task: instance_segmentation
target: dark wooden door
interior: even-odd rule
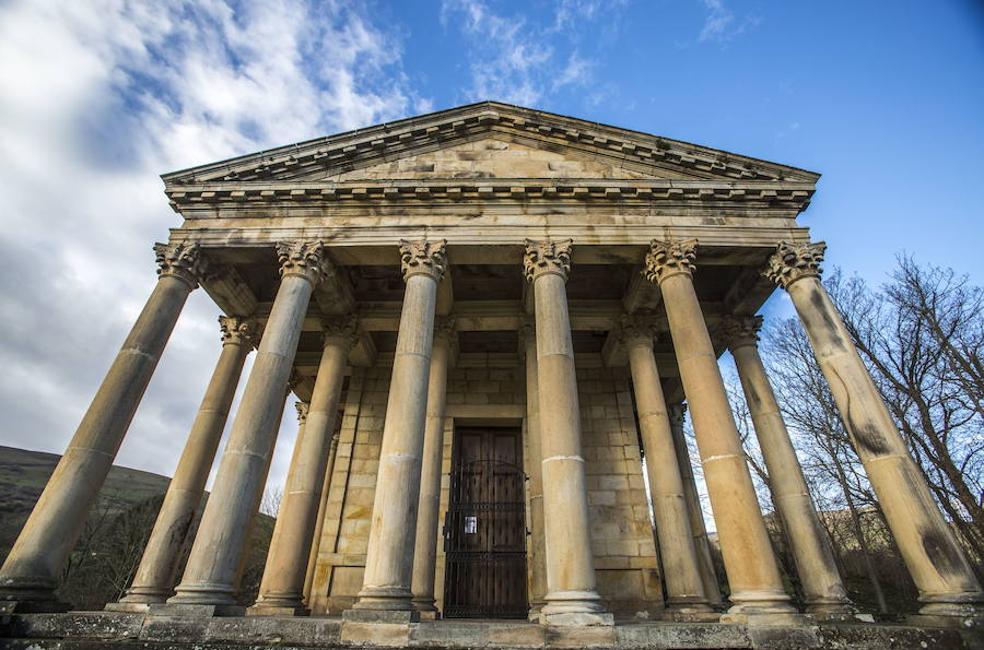
[[[444,617],[497,618],[527,618],[527,594],[525,503],[525,475],[522,469],[521,435],[518,429],[482,428],[458,428],[455,433],[450,489],[450,500],[444,528],[446,557]]]

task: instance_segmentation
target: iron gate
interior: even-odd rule
[[[525,474],[518,465],[500,460],[481,459],[458,462],[450,475],[450,500],[444,527],[444,542],[446,558],[444,616],[479,618],[527,618],[527,587],[525,504]]]

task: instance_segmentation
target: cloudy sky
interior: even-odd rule
[[[830,244],[829,261],[880,283],[902,249],[984,280],[979,201],[984,154],[984,18],[979,3],[968,1],[870,3],[738,2],[734,0],[565,0],[402,2],[152,2],[0,0],[0,418],[0,444],[61,452],[156,279],[151,247],[180,221],[167,205],[158,174],[264,148],[483,99],[502,100],[677,138],[820,171],[820,191],[803,221]],[[170,475],[219,351],[216,308],[200,290],[191,298],[117,459],[122,464]],[[288,407],[270,481],[281,484],[297,426]],[[777,299],[769,311],[788,309]]]

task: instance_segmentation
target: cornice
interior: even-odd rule
[[[368,203],[398,203],[436,201],[560,201],[564,202],[667,201],[744,203],[749,201],[778,204],[801,211],[806,209],[815,190],[813,183],[756,181],[736,182],[681,180],[527,179],[490,179],[478,180],[438,179],[372,181],[354,181],[337,183],[315,182],[219,182],[169,187],[166,191],[172,207],[176,212],[206,204],[258,204],[363,202]]]
[[[676,140],[530,109],[492,102],[484,102],[286,146],[169,174],[162,176],[167,187],[211,181],[239,181],[295,178],[324,170],[328,173],[348,170],[373,163],[384,157],[405,154],[421,148],[454,141],[495,130],[544,140],[554,144],[573,145],[598,153],[659,167],[669,166],[705,177],[741,180],[797,180],[814,184],[820,176],[813,172]]]

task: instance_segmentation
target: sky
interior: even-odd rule
[[[0,0],[0,368],[0,444],[61,453],[156,280],[151,246],[181,221],[166,205],[160,173],[385,121],[491,98],[670,137],[822,172],[818,192],[801,222],[829,244],[827,263],[880,285],[902,250],[984,281],[979,203],[984,155],[984,5],[966,0],[871,2],[739,2],[735,0],[586,0],[342,2],[227,2],[216,0],[159,2]],[[170,476],[220,350],[216,307],[201,290],[193,292],[118,456],[117,463]],[[294,408],[287,407],[268,485],[282,485],[296,431]],[[790,308],[779,291],[765,309],[767,315],[789,315]]]

